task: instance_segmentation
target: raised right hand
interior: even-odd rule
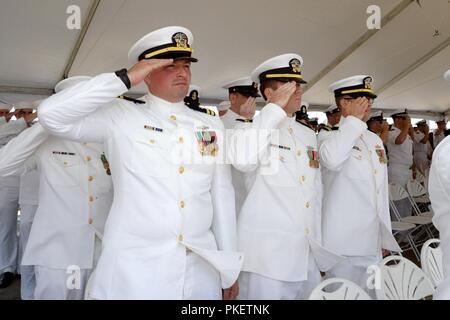
[[[353,116],[361,120],[364,118],[366,112],[369,107],[369,103],[367,99],[364,97],[358,97],[357,99],[351,100],[348,104],[346,99],[342,104],[343,114],[346,116]]]
[[[288,82],[279,87],[268,100],[269,103],[273,103],[278,105],[279,106],[284,109],[289,101],[289,100],[296,90],[297,89],[296,84],[295,82]]]
[[[247,119],[252,119],[255,113],[256,109],[256,98],[252,97],[249,97],[245,103],[241,105],[240,110],[240,115],[246,118]]]
[[[145,60],[145,59],[140,61],[128,70],[128,76],[132,87],[137,85],[141,83],[146,77],[149,74],[155,70],[171,64],[173,63],[173,59],[153,59]]]

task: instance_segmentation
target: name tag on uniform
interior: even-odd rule
[[[159,132],[161,132],[162,134],[163,130],[163,129],[147,125],[144,125],[144,128],[148,130]]]
[[[76,155],[75,153],[67,152],[54,151],[52,152],[53,154],[64,155],[74,156]]]
[[[377,145],[375,150],[379,158],[380,163],[383,164],[387,164],[387,160],[384,148],[382,146],[378,145]]]
[[[320,168],[319,156],[318,153],[313,147],[309,146],[307,148],[307,152],[309,160],[309,166],[316,169]]]
[[[215,131],[211,131],[201,130],[200,131],[196,131],[195,134],[199,151],[202,156],[213,156],[213,157],[217,156],[219,148],[218,149],[217,140],[217,136]]]
[[[277,148],[284,150],[291,150],[291,148],[289,147],[284,146],[280,145],[271,144],[272,147]]]

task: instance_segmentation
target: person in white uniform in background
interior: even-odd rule
[[[18,265],[21,276],[21,296],[22,300],[34,300],[35,277],[34,270],[34,266],[27,266],[21,265],[24,251],[25,250],[35,213],[38,207],[39,189],[39,173],[37,170],[33,170],[20,177],[19,204],[20,209],[19,240],[19,248]],[[40,101],[38,101],[31,103],[24,103],[16,105],[17,115],[18,117],[25,116],[33,116]],[[35,121],[30,124],[33,125]]]
[[[228,137],[232,135],[234,127],[235,127],[241,123],[251,123],[256,111],[256,98],[261,96],[258,93],[257,84],[250,79],[250,77],[245,77],[225,83],[223,88],[228,90],[229,95],[230,107],[225,115],[221,117],[223,123],[226,130],[226,136]],[[233,186],[235,191],[236,214],[239,215],[241,209],[247,195],[247,193],[254,179],[254,175],[250,174],[246,174],[233,167],[231,169]]]
[[[382,259],[382,249],[393,251],[401,251],[392,233],[388,196],[387,160],[382,140],[375,134],[368,130],[366,122],[370,117],[373,100],[377,97],[372,90],[373,77],[365,75],[358,75],[341,80],[331,85],[329,90],[334,94],[337,106],[342,113],[339,129],[322,141],[319,148],[320,161],[323,167],[322,173],[324,178],[323,215],[323,240],[324,246],[347,258],[335,266],[326,274],[329,278],[337,277],[351,280],[366,290],[371,296],[376,297],[373,288],[367,282],[369,276],[368,267],[378,265]]]
[[[389,126],[386,120],[384,119],[382,111],[375,111],[377,112],[372,112],[371,116],[367,122],[368,130],[378,135],[383,142],[385,149],[388,142],[389,136]]]
[[[269,59],[252,72],[252,81],[260,83],[260,92],[268,103],[251,122],[243,122],[236,127],[228,145],[230,158],[234,167],[243,172],[254,172],[256,177],[250,189],[238,218],[238,233],[239,249],[245,253],[244,265],[240,278],[240,292],[238,299],[243,300],[290,299],[307,299],[313,289],[321,280],[320,270],[325,270],[338,261],[338,257],[321,246],[321,202],[322,190],[317,149],[317,141],[315,132],[307,126],[296,122],[295,113],[300,110],[303,91],[301,84],[306,82],[302,79],[301,68],[303,60],[299,54],[286,54]]]
[[[422,120],[416,124],[417,128],[414,139],[413,150],[413,157],[416,167],[423,175],[428,177],[428,171],[431,165],[432,149],[431,145],[429,141],[429,128],[426,120]]]
[[[19,202],[19,188],[20,182],[18,177],[4,177],[0,179],[0,288],[6,288],[13,282],[15,274],[17,270],[18,243],[17,226]],[[18,112],[10,113],[11,107],[3,105],[0,108],[2,115],[0,123],[0,148],[4,147],[7,143],[21,132],[26,129],[34,118],[21,116],[18,120],[10,120]]]
[[[34,298],[38,300],[56,299],[61,300],[76,300],[83,299],[86,282],[99,257],[101,250],[101,240],[105,223],[112,201],[112,185],[110,169],[101,144],[93,143],[79,143],[52,136],[38,123],[11,141],[0,152],[0,176],[23,175],[36,169],[40,172],[39,203],[22,260],[23,266],[34,266],[36,283]],[[65,92],[78,83],[87,81],[90,77],[74,77],[59,82],[55,88],[55,92]]]
[[[434,212],[433,223],[439,232],[441,241],[439,247],[442,251],[442,262],[444,279],[438,286],[432,297],[436,300],[450,300],[450,204],[450,137],[443,139],[435,150],[433,156],[433,160],[431,165],[429,181],[429,192],[432,208]],[[446,80],[450,82],[450,69],[444,75]]]
[[[186,28],[174,26],[156,30],[143,37],[130,49],[128,57],[133,67],[99,75],[91,80],[55,95],[44,101],[39,110],[40,122],[53,134],[79,141],[94,140],[105,144],[105,152],[110,163],[114,186],[114,200],[105,229],[102,253],[96,269],[90,281],[91,287],[89,294],[93,299],[222,299],[222,288],[224,299],[233,299],[238,292],[237,279],[244,257],[236,251],[236,220],[233,190],[229,165],[224,164],[224,127],[218,116],[206,109],[186,107],[184,100],[188,92],[191,79],[190,63],[197,61],[192,55],[193,34]],[[141,105],[115,98],[144,81],[149,90]]]
[[[339,128],[339,124],[341,120],[341,112],[339,108],[336,104],[332,104],[327,108],[325,112],[327,119],[327,124],[321,124],[318,128],[318,140],[319,148],[321,143],[321,142],[326,139],[330,136],[334,134]]]
[[[254,116],[256,109],[256,98],[260,96],[257,89],[257,84],[250,79],[250,77],[246,77],[228,82],[222,87],[228,90],[229,95],[230,107],[225,115],[220,117],[226,129],[233,129],[238,122],[244,122],[246,121],[251,122]]]
[[[442,116],[436,123],[438,128],[433,132],[433,148],[437,148],[437,147],[442,141],[445,137],[445,133],[447,126],[446,116]]]
[[[389,154],[388,175],[389,181],[398,184],[406,190],[407,182],[411,179],[415,178],[415,170],[416,170],[413,157],[413,151],[414,131],[411,123],[411,119],[406,109],[399,110],[396,110],[391,116],[394,122],[394,123],[389,132],[389,137],[387,146]],[[403,199],[403,200],[395,202],[401,216],[403,217],[411,215],[411,205],[408,199]]]

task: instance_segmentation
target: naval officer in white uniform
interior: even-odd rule
[[[252,121],[236,127],[228,146],[231,159],[235,168],[241,171],[255,174],[255,180],[250,189],[238,218],[238,234],[239,248],[245,255],[243,271],[240,277],[240,292],[239,299],[276,299],[306,299],[321,279],[320,269],[325,271],[340,258],[321,246],[321,210],[322,188],[319,166],[316,134],[309,126],[296,122],[295,112],[300,111],[303,79],[301,74],[302,58],[299,54],[286,54],[269,59],[252,72],[252,81],[260,83],[260,92],[268,103]]]
[[[134,65],[129,71],[123,69],[113,73],[102,74],[87,82],[55,95],[44,101],[39,110],[40,121],[52,134],[80,141],[97,141],[105,144],[105,152],[110,164],[114,185],[114,200],[105,229],[102,254],[91,282],[90,296],[95,299],[221,299],[224,288],[224,298],[229,299],[236,295],[238,287],[236,282],[244,256],[236,251],[236,222],[233,191],[229,166],[223,163],[223,126],[219,118],[203,108],[190,109],[183,101],[188,91],[191,78],[190,63],[198,60],[192,57],[193,34],[186,28],[174,26],[157,30],[143,37],[129,51],[129,60]],[[141,105],[115,98],[144,81],[149,90]]]
[[[39,202],[21,265],[34,266],[36,281],[34,296],[36,300],[49,299],[66,300],[76,300],[83,299],[86,282],[99,257],[101,249],[101,240],[105,223],[112,201],[112,186],[110,169],[103,151],[103,146],[97,143],[79,143],[52,136],[38,123],[14,139],[0,151],[0,176],[19,176],[36,169],[40,171]],[[71,86],[87,81],[88,77],[74,77],[59,82],[55,88],[56,93],[70,90]]]
[[[323,240],[325,246],[346,257],[346,259],[332,268],[327,275],[331,277],[338,277],[351,280],[369,292],[374,297],[375,293],[367,283],[368,274],[366,269],[372,265],[376,266],[382,259],[382,249],[394,251],[400,251],[395,239],[392,234],[388,196],[387,160],[383,143],[379,137],[367,129],[366,121],[370,118],[372,102],[377,97],[372,91],[372,76],[360,75],[341,80],[331,85],[329,90],[334,94],[337,105],[342,113],[339,129],[321,143],[319,151],[324,180],[323,215]]]

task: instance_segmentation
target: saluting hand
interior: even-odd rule
[[[249,97],[245,103],[241,105],[240,110],[240,115],[246,118],[247,119],[252,119],[255,113],[256,109],[256,98],[252,97]]]
[[[274,91],[273,95],[267,100],[269,101],[267,102],[276,104],[282,108],[285,109],[289,100],[296,90],[297,89],[296,84],[295,82],[290,82],[284,84]]]
[[[173,63],[173,59],[151,59],[147,60],[142,60],[135,64],[128,72],[128,77],[130,81],[132,87],[137,85],[141,83],[146,77],[149,74],[153,71]]]
[[[353,116],[361,120],[364,118],[365,114],[369,107],[369,103],[367,99],[364,97],[360,97],[349,102],[348,101],[344,99],[342,105],[341,103],[342,108],[342,112],[344,116]]]

